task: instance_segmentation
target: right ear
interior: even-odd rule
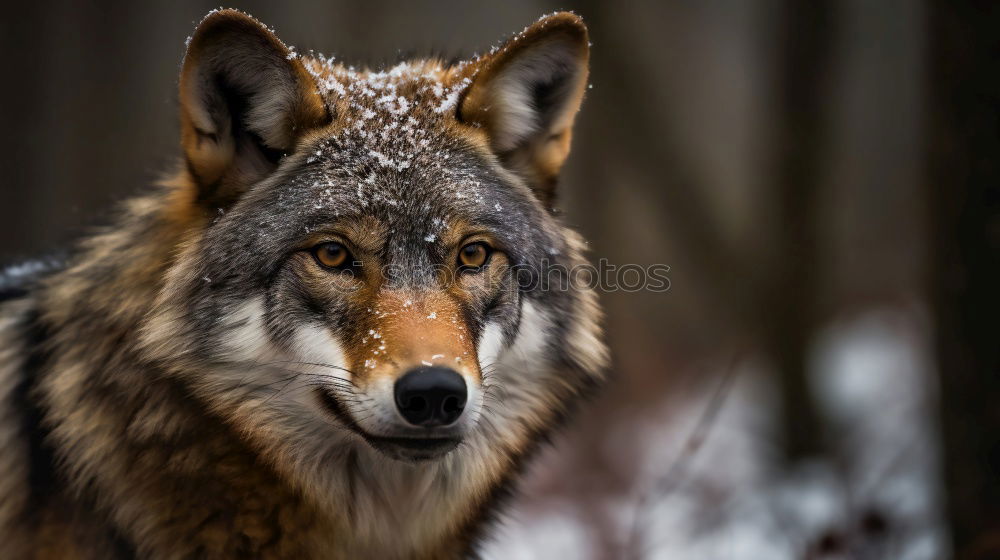
[[[225,206],[251,185],[274,170],[280,157],[292,151],[298,138],[306,131],[330,122],[330,115],[313,79],[296,56],[266,27],[251,17],[236,10],[221,10],[210,13],[199,25],[189,41],[180,78],[181,141],[189,172],[197,185],[199,199],[213,205]]]
[[[473,61],[474,77],[459,107],[458,116],[461,121],[479,126],[486,132],[493,150],[503,164],[523,178],[546,208],[552,208],[558,175],[569,153],[574,119],[583,99],[588,75],[589,45],[587,28],[580,17],[567,11],[543,17],[494,51]]]

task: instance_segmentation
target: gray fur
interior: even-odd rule
[[[235,195],[227,199],[201,195],[215,186],[201,183],[190,162],[164,185],[127,203],[113,224],[83,240],[64,265],[38,267],[15,283],[0,276],[0,420],[0,551],[4,557],[156,558],[297,557],[457,558],[468,554],[522,461],[602,378],[607,356],[600,333],[596,295],[587,289],[547,290],[536,275],[547,265],[582,265],[583,242],[538,200],[529,177],[504,165],[475,124],[460,122],[459,97],[475,81],[477,60],[454,68],[423,60],[379,73],[358,73],[315,59],[267,56],[272,64],[305,64],[332,120],[297,133],[295,148],[273,161],[262,179],[239,183],[227,178]],[[471,336],[477,367],[468,366],[478,395],[460,424],[462,443],[447,455],[410,463],[371,447],[364,430],[393,430],[392,417],[369,419],[365,412],[384,414],[394,405],[344,350],[370,343],[365,326],[375,313],[349,291],[332,288],[370,286],[380,274],[372,299],[411,293],[417,306],[449,301],[456,336]],[[309,252],[311,245],[347,223],[373,224],[379,247],[356,278],[318,269]],[[491,275],[461,277],[460,295],[437,273],[454,265],[449,229],[472,225],[495,241],[499,251]],[[225,25],[227,18],[247,28],[247,16],[222,11],[201,25]],[[561,13],[547,22],[583,28],[577,17]],[[418,329],[441,327],[431,306]]]

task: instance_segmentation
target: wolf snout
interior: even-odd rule
[[[467,401],[467,388],[464,378],[454,370],[440,366],[425,366],[410,370],[396,381],[394,388],[395,402],[400,415],[409,423],[415,426],[426,427],[446,426],[454,423],[461,416]]]

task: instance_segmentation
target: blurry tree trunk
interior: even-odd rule
[[[782,34],[778,47],[780,56],[779,75],[776,81],[776,145],[773,196],[775,224],[771,234],[774,244],[772,259],[773,280],[757,307],[758,320],[765,325],[765,345],[777,369],[781,390],[785,455],[789,463],[823,451],[821,422],[808,384],[807,351],[817,320],[819,247],[818,196],[826,176],[823,158],[828,136],[826,101],[829,97],[828,79],[833,35],[831,28],[836,22],[833,3],[825,1],[805,2],[790,0],[784,2]]]
[[[934,253],[931,273],[941,385],[941,405],[948,514],[957,558],[1000,558],[1000,328],[1000,194],[1000,5],[990,2],[954,2],[950,0],[936,0],[930,3],[929,113],[928,182]]]
[[[828,176],[823,161],[828,139],[827,115],[828,83],[837,11],[832,2],[785,0],[783,7],[782,35],[776,46],[779,57],[775,104],[775,148],[773,157],[772,186],[768,191],[773,221],[767,234],[772,241],[771,250],[762,258],[726,241],[703,190],[700,177],[682,156],[669,122],[666,135],[662,125],[640,118],[629,127],[631,156],[661,171],[665,185],[648,193],[678,237],[699,250],[696,256],[697,274],[713,296],[743,330],[759,333],[762,346],[772,359],[780,377],[785,453],[790,462],[823,452],[822,427],[808,382],[807,352],[817,321],[819,246],[818,195]],[[635,106],[648,91],[634,76],[642,76],[644,69],[632,67],[628,58],[594,65],[617,74],[601,76],[603,80],[616,85],[603,95],[616,107]],[[600,13],[600,6],[592,1],[581,3],[583,13]],[[611,56],[609,52],[597,50],[594,57]]]

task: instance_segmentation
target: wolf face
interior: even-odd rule
[[[575,14],[548,15],[486,55],[453,65],[418,59],[378,71],[351,69],[319,56],[298,56],[258,22],[238,11],[211,12],[190,39],[180,79],[182,161],[177,174],[158,189],[128,201],[113,224],[84,239],[64,263],[40,268],[0,296],[0,468],[0,555],[65,557],[240,558],[462,558],[524,459],[601,379],[607,362],[595,292],[585,286],[549,279],[584,264],[582,240],[552,213],[558,172],[568,154],[572,123],[586,89],[588,48],[586,28]]]
[[[487,493],[511,471],[511,465],[599,379],[606,361],[595,295],[587,289],[547,290],[539,280],[548,268],[582,265],[582,241],[552,214],[557,174],[568,153],[572,122],[586,89],[588,37],[580,18],[566,13],[545,17],[491,53],[452,66],[433,60],[408,61],[379,72],[354,70],[322,57],[299,56],[254,19],[231,10],[209,14],[189,42],[180,83],[184,172],[172,183],[168,212],[180,233],[160,294],[141,326],[140,350],[235,426],[276,469],[302,488],[340,500],[344,465],[364,463],[386,480],[413,481],[414,468],[442,484],[441,501],[459,491]]]

